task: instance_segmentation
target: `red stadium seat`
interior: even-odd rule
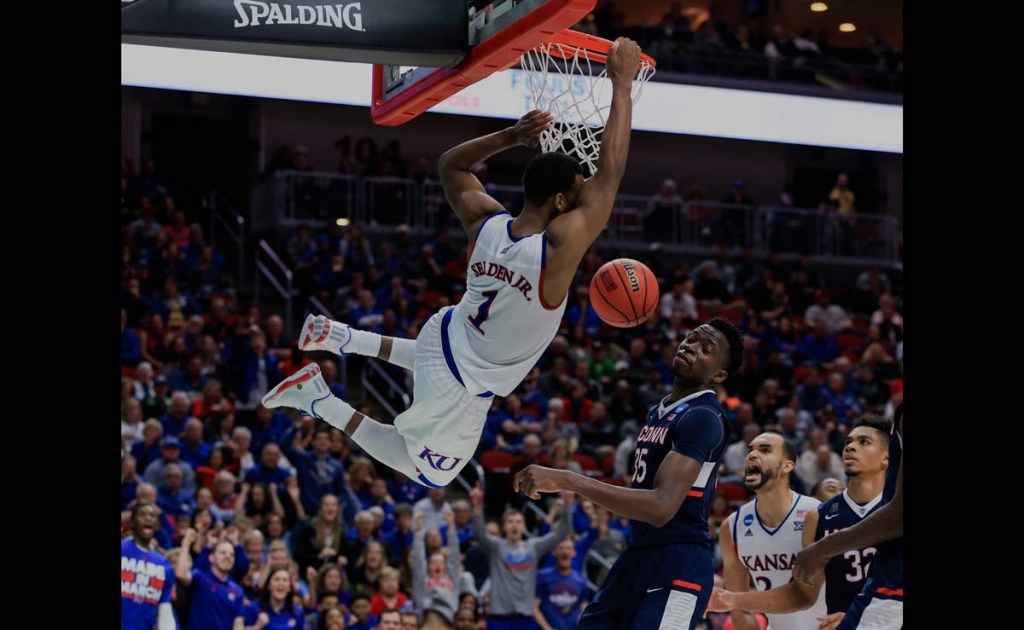
[[[572,460],[578,462],[584,473],[588,474],[593,473],[601,473],[601,468],[596,459],[589,455],[581,453],[574,453],[571,457]]]
[[[607,476],[612,476],[614,469],[614,455],[606,455],[601,462],[601,470],[603,474]]]
[[[131,366],[121,366],[121,377],[127,377],[132,379],[136,379],[136,368]]]
[[[808,366],[803,365],[799,365],[794,368],[793,376],[794,382],[798,384],[802,384],[806,376],[810,369]]]
[[[742,484],[736,483],[718,483],[716,489],[716,493],[721,493],[725,495],[727,500],[732,507],[736,507],[745,503],[749,500],[749,496],[747,490]]]
[[[480,464],[486,472],[499,473],[505,473],[509,472],[512,464],[517,457],[507,451],[497,450],[490,450],[482,453],[480,459]]]
[[[841,333],[836,336],[837,343],[840,349],[844,351],[849,350],[856,350],[863,345],[864,339],[861,335],[854,333]]]

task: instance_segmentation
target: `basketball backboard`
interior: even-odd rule
[[[121,43],[213,51],[373,64],[371,117],[379,125],[399,125],[418,116],[459,91],[497,72],[515,65],[523,55],[581,20],[592,11],[598,0],[442,0],[121,0]]]

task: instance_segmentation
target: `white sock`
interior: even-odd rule
[[[392,345],[388,362],[408,370],[413,371],[415,364],[415,340],[392,337]]]
[[[324,399],[314,402],[312,411],[315,416],[319,416],[328,423],[344,432],[350,420],[357,411],[347,403],[336,396],[331,395]]]
[[[358,354],[363,356],[376,357],[379,353],[382,337],[378,334],[359,330],[350,327],[350,340],[343,348],[344,352]]]

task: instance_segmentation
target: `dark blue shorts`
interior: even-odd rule
[[[875,579],[869,578],[861,592],[854,600],[836,630],[903,630],[903,594],[902,589],[884,588]]]
[[[496,618],[492,617],[487,619],[486,624],[487,630],[537,630],[537,625],[534,617],[504,618]]]
[[[653,547],[629,548],[617,559],[604,581],[581,616],[577,630],[692,630],[700,623],[712,593],[714,574],[712,551],[707,547],[696,544],[674,544]]]

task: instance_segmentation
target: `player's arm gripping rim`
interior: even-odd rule
[[[577,208],[580,212],[567,212],[553,219],[547,229],[549,244],[555,256],[551,258],[552,267],[556,268],[564,261],[574,261],[571,266],[575,267],[605,227],[610,217],[619,185],[624,174],[631,134],[633,80],[638,72],[641,52],[639,46],[629,38],[618,38],[611,47],[606,64],[607,74],[612,84],[612,99],[607,121],[602,134],[597,169],[593,176],[584,182],[578,197]],[[565,258],[558,256],[560,250],[566,250]]]
[[[522,117],[513,127],[465,142],[449,150],[441,156],[438,165],[441,182],[447,199],[471,239],[475,238],[484,220],[491,214],[505,211],[505,207],[487,194],[484,187],[471,170],[495,154],[516,146],[534,147],[538,146],[541,133],[551,125],[552,115],[539,110],[533,110]]]
[[[723,579],[726,589],[731,593],[745,593],[750,590],[751,578],[749,571],[740,561],[737,551],[732,540],[732,531],[738,519],[738,511],[722,522],[719,533],[719,541],[723,562]],[[752,612],[741,609],[732,609],[731,618],[736,630],[759,630],[760,627]],[[717,592],[713,592],[712,598],[707,610],[717,610],[717,607],[712,608]]]
[[[807,584],[811,584],[816,576],[820,573],[831,558],[851,550],[860,549],[903,537],[903,467],[904,457],[901,457],[894,494],[891,500],[859,523],[828,536],[801,550],[796,557],[793,570],[793,578]],[[901,438],[903,433],[902,413],[899,413],[899,421],[897,429]]]
[[[731,610],[737,610],[770,614],[786,614],[806,610],[815,604],[826,578],[823,571],[814,577],[811,586],[794,580],[784,585],[765,591],[754,591],[734,592],[730,590],[715,589],[707,610],[711,612],[727,612]],[[731,537],[731,530],[724,524],[720,535],[724,566],[728,567],[732,563],[740,564]],[[802,546],[806,547],[814,543],[814,537],[820,515],[818,510],[812,510],[805,518],[802,535]],[[728,580],[726,588],[730,589]]]

